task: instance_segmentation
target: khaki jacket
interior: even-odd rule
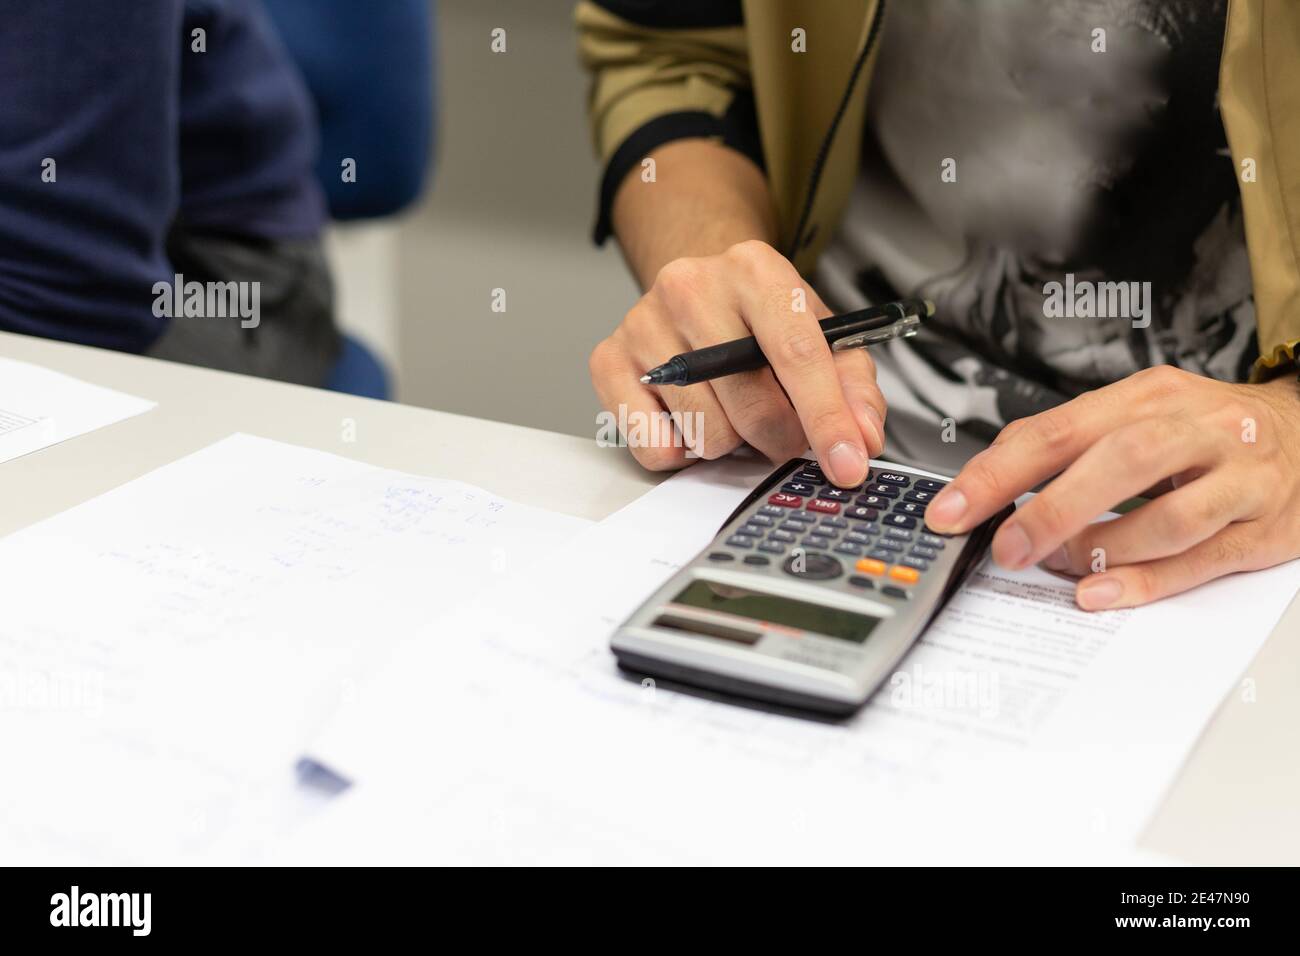
[[[681,0],[660,4],[634,0],[580,1],[576,10],[580,55],[593,78],[588,108],[597,149],[607,169],[598,238],[608,233],[607,206],[624,175],[655,147],[674,138],[708,135],[762,158],[778,216],[782,248],[806,274],[835,231],[859,169],[861,135],[871,67],[875,57],[878,0]],[[1230,0],[1219,74],[1220,109],[1239,179],[1254,291],[1260,356],[1254,377],[1296,359],[1300,336],[1300,0]],[[803,29],[816,58],[792,52],[792,30]],[[841,106],[843,111],[814,183],[819,151]],[[871,46],[847,101],[843,98],[864,45]],[[1244,160],[1253,160],[1255,180],[1243,181]],[[655,14],[659,6],[675,14]]]

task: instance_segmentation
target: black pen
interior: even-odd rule
[[[818,323],[833,351],[864,347],[917,333],[922,319],[934,314],[934,303],[923,299],[906,299],[823,319]],[[769,365],[755,338],[747,337],[677,355],[641,376],[640,383],[654,385],[687,385],[760,368]]]

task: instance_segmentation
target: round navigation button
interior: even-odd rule
[[[836,559],[824,553],[798,551],[785,560],[782,566],[783,570],[793,576],[813,580],[829,580],[840,576],[844,572],[841,563]]]

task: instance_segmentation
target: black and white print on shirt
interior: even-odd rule
[[[1168,363],[1223,380],[1243,380],[1258,353],[1250,276],[1236,178],[1217,107],[1217,78],[1227,0],[1088,0],[1055,5],[1026,0],[912,0],[890,6],[872,86],[862,177],[843,226],[824,260],[818,280],[832,309],[899,295],[924,295],[938,304],[925,333],[890,348],[909,401],[986,439],[1005,424],[1155,364]]]

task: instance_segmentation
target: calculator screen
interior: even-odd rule
[[[882,619],[876,617],[813,604],[783,597],[696,579],[676,596],[672,603],[736,616],[756,621],[785,626],[858,643],[863,643]]]

